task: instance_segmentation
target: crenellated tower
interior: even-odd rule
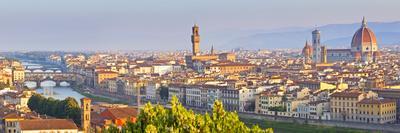
[[[193,51],[192,50],[193,55],[200,55],[200,49],[199,45],[200,41],[199,28],[197,24],[195,24],[192,28],[192,34],[191,38],[192,44],[192,49]]]

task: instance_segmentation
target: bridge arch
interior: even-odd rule
[[[45,72],[43,70],[39,69],[35,69],[31,71],[33,72],[31,73],[40,73]]]
[[[44,72],[40,73],[25,73],[25,81],[31,81],[36,82],[36,88],[38,88],[45,85],[51,84],[51,86],[70,86],[75,84],[78,83],[78,84],[82,82],[83,81],[82,77],[78,74],[72,73],[49,73]],[[43,82],[46,82],[46,84],[43,84]],[[52,83],[49,83],[50,82]]]
[[[57,82],[56,82],[52,80],[47,79],[45,80],[44,80],[40,82],[39,83],[41,87],[53,87],[57,86]]]
[[[48,69],[49,70],[45,70],[44,72],[49,73],[54,73],[54,70]]]

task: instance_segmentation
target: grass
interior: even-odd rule
[[[257,125],[261,127],[262,128],[273,128],[274,132],[277,133],[379,133],[377,132],[365,130],[356,129],[337,127],[324,126],[320,126],[305,124],[294,123],[286,122],[280,122],[264,120],[245,118],[239,118],[249,126]]]
[[[91,99],[94,101],[99,102],[104,102],[114,104],[124,104],[128,105],[129,103],[125,101],[119,100],[114,100],[106,97],[94,95],[89,93],[83,92],[82,92],[80,88],[81,88],[83,87],[76,86],[71,88],[75,89],[74,90],[82,95]]]

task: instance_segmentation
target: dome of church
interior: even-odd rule
[[[373,56],[376,57],[380,57],[381,56],[381,52],[379,51],[375,51],[377,52],[374,52]]]
[[[355,49],[360,50],[362,48],[371,46],[372,47],[376,47],[377,43],[376,42],[376,38],[374,33],[371,29],[367,27],[367,23],[364,17],[362,24],[362,27],[356,31],[352,39],[352,41],[351,46],[357,48]]]
[[[357,60],[361,59],[361,53],[359,52],[355,52],[354,54],[354,58]]]

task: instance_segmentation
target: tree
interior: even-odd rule
[[[274,107],[269,107],[268,109],[271,111],[284,112],[286,111],[286,107],[284,106],[278,106]]]
[[[77,101],[73,98],[69,97],[61,101],[53,98],[46,98],[41,95],[37,94],[36,94],[32,96],[31,97],[28,102],[28,106],[31,110],[35,111],[40,114],[47,115],[59,118],[67,118],[72,119],[75,123],[80,124],[81,120],[81,110],[79,105]]]
[[[202,114],[195,114],[192,110],[188,110],[180,103],[176,97],[173,97],[171,101],[171,109],[166,109],[160,105],[156,105],[154,106],[149,103],[148,102],[142,110],[135,123],[129,122],[123,126],[121,130],[118,131],[118,128],[112,127],[107,130],[109,132],[136,133],[155,133],[159,132],[180,133],[209,133],[213,132],[218,133],[228,133],[232,132],[249,133],[273,133],[273,130],[271,128],[264,130],[257,126],[253,126],[252,128],[247,127],[244,123],[240,121],[238,114],[235,112],[229,112],[225,111],[221,102],[217,101],[214,104],[212,113],[210,116],[208,113]]]

